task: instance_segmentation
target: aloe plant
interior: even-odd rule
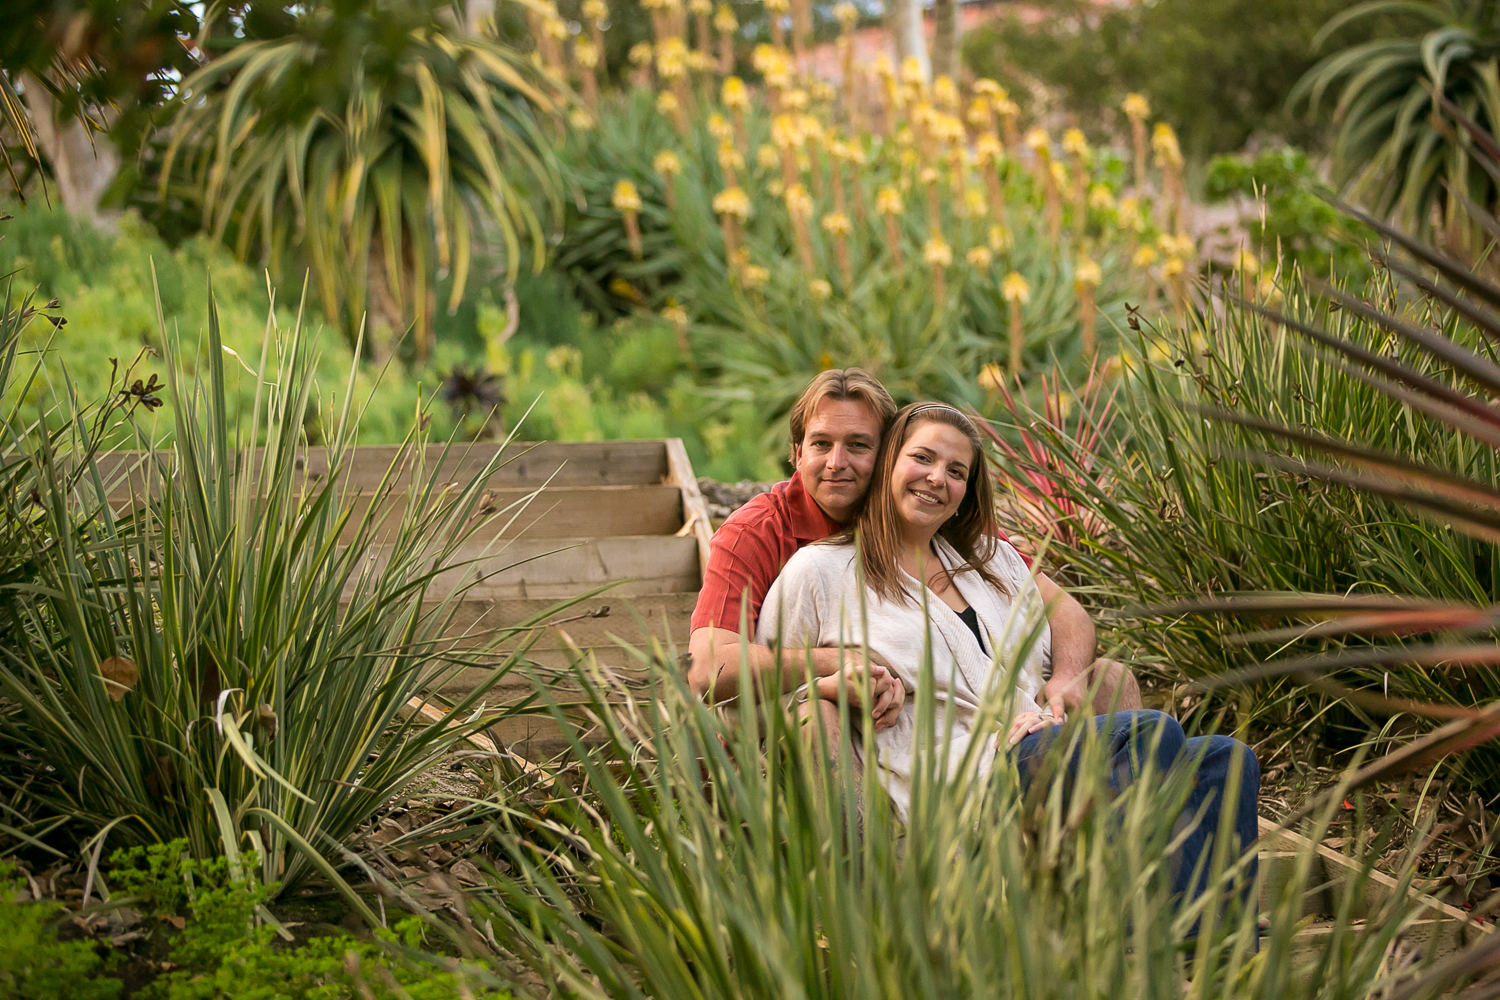
[[[0,830],[9,840],[54,853],[70,839],[113,845],[185,839],[198,857],[256,851],[262,881],[293,888],[318,875],[343,888],[352,906],[375,919],[339,875],[350,839],[371,815],[474,733],[524,707],[485,708],[494,686],[526,653],[526,625],[471,634],[453,617],[475,577],[470,561],[490,552],[494,531],[519,510],[487,507],[485,482],[500,464],[499,451],[471,478],[449,484],[418,434],[407,440],[375,489],[358,487],[351,473],[360,403],[348,387],[333,397],[312,382],[313,360],[301,327],[278,330],[273,309],[256,371],[233,374],[211,308],[193,379],[177,376],[183,343],[162,326],[167,384],[137,377],[97,408],[60,398],[67,426],[50,438],[34,434],[15,406],[26,380],[7,380],[3,446],[5,537],[30,575],[0,580],[7,615],[0,664],[0,783],[9,791]],[[480,670],[471,693],[435,713],[413,713],[412,704],[466,666]],[[239,436],[225,400],[230,377],[251,377],[257,389],[247,435]],[[303,433],[305,413],[325,407],[326,469],[311,470]],[[140,451],[98,454],[96,442],[120,419],[133,426]],[[148,410],[164,395],[174,402],[172,444],[157,448]],[[13,352],[18,324],[7,315],[7,350]]]

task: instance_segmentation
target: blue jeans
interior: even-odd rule
[[[1233,826],[1237,841],[1233,846],[1236,858],[1258,838],[1259,762],[1248,746],[1227,736],[1187,738],[1177,720],[1161,712],[1142,710],[1093,717],[1095,731],[1106,737],[1111,763],[1110,785],[1117,794],[1131,783],[1149,754],[1154,753],[1156,772],[1164,776],[1176,766],[1196,766],[1195,780],[1183,812],[1189,820],[1207,803],[1201,820],[1183,844],[1173,878],[1173,892],[1195,899],[1206,887],[1214,837],[1218,829],[1227,783],[1235,766],[1241,768],[1238,797],[1231,807],[1235,810]],[[1012,751],[1024,786],[1043,770],[1044,757],[1064,727],[1056,726],[1027,735]],[[1252,858],[1246,876],[1246,896],[1253,890],[1257,862]],[[1077,750],[1066,764],[1069,777],[1076,774],[1079,763]],[[1189,885],[1200,858],[1205,859],[1197,884]]]

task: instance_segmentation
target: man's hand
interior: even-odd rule
[[[1088,707],[1086,699],[1088,692],[1088,673],[1065,679],[1055,677],[1047,682],[1043,690],[1041,701],[1048,706],[1056,723],[1060,725],[1065,723],[1070,713],[1077,711],[1083,711]]]
[[[866,673],[862,655],[856,650],[845,651],[843,668],[834,674],[818,678],[814,682],[814,689],[818,697],[836,703],[843,689],[851,708],[867,709],[877,730],[893,726],[904,704],[905,692],[903,683],[886,665],[872,657],[868,673],[871,704],[867,706],[863,703],[862,681]]]

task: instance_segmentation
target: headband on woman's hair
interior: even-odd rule
[[[908,421],[913,416],[925,410],[932,409],[941,409],[950,411],[957,415],[967,423],[971,428],[974,426],[972,420],[960,410],[952,405],[939,402],[932,402],[919,405],[908,412],[907,417]]]

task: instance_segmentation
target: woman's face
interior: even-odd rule
[[[972,443],[960,430],[943,423],[928,420],[912,428],[895,461],[890,486],[899,516],[906,524],[929,534],[933,533],[957,511],[967,491],[967,481],[974,458]]]

